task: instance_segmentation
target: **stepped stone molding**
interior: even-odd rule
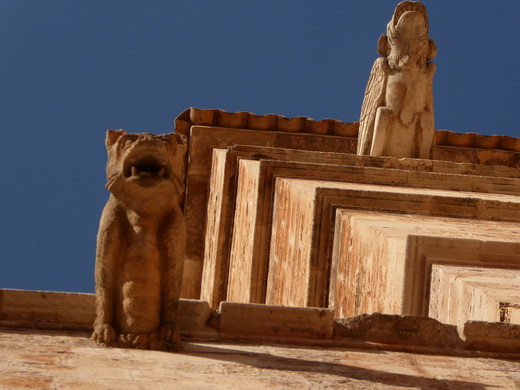
[[[278,178],[276,183],[270,256],[266,303],[303,306],[326,307],[328,292],[328,277],[332,255],[336,209],[343,208],[372,210],[423,215],[517,222],[520,218],[519,204],[520,198],[512,195],[489,194],[402,187],[319,181],[320,180],[301,180],[289,178]],[[292,286],[294,275],[300,275],[300,286]],[[299,243],[307,243],[304,248]]]
[[[408,215],[339,209],[337,213],[329,301],[329,307],[334,308],[338,317],[348,317],[365,313],[380,312],[392,314],[408,314],[429,316],[445,323],[462,326],[468,320],[495,320],[489,317],[459,316],[460,321],[451,321],[445,312],[457,311],[455,305],[470,306],[470,299],[456,300],[462,298],[444,285],[440,287],[439,276],[433,270],[444,267],[463,270],[467,267],[482,267],[488,278],[493,278],[494,268],[502,268],[502,273],[508,267],[512,273],[520,272],[520,246],[516,223],[509,223]]]
[[[206,234],[206,269],[203,287],[207,292],[204,296],[215,309],[221,300],[258,303],[265,302],[265,286],[273,204],[274,182],[277,177],[289,177],[307,179],[321,178],[327,180],[422,186],[436,188],[445,188],[448,184],[450,189],[515,194],[520,190],[517,170],[507,167],[466,164],[426,160],[362,157],[349,154],[327,153],[241,145],[214,152],[214,162],[212,170],[212,185],[216,189],[209,200],[208,209],[209,216]],[[232,222],[242,220],[242,216],[234,216],[237,207],[243,207],[250,211],[248,218],[254,217],[255,223],[241,224]],[[239,172],[238,164],[253,159],[260,162],[252,164]],[[242,279],[240,283],[228,282],[228,267],[230,267],[230,278],[235,277]],[[238,182],[246,187],[237,193]],[[241,180],[243,174],[248,175],[249,179]],[[245,238],[245,243],[238,243],[241,237]],[[239,248],[239,252],[232,250],[231,246]],[[231,295],[225,295],[225,287]],[[244,204],[241,193],[247,200]],[[248,189],[246,182],[253,186]],[[252,198],[248,195],[256,193]],[[248,274],[249,270],[256,270]]]
[[[428,315],[444,323],[457,325],[461,330],[467,321],[503,322],[520,324],[514,314],[512,319],[510,311],[520,307],[520,261],[516,265],[517,269],[511,269],[484,267],[457,266],[444,264],[432,264],[432,270],[429,309]],[[517,253],[519,261],[520,254]]]

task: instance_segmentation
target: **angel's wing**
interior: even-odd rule
[[[376,112],[377,108],[384,105],[387,79],[389,69],[385,58],[378,58],[373,65],[369,78],[365,93],[361,111],[357,150],[357,155],[369,155],[371,147],[373,135]]]

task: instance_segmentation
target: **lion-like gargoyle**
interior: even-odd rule
[[[429,38],[429,27],[427,11],[422,3],[414,1],[405,1],[398,4],[391,20],[387,26],[387,33],[380,36],[378,43],[378,53],[384,58],[378,58],[374,63],[367,86],[361,112],[357,154],[361,155],[421,158],[432,158],[434,148],[433,77],[436,69],[434,63],[428,62],[436,56],[436,47],[434,41]]]
[[[179,342],[177,323],[177,311],[181,287],[186,237],[184,216],[180,206],[184,192],[184,175],[187,144],[185,136],[176,134],[154,135],[146,133],[140,134],[130,134],[122,130],[108,130],[106,140],[108,154],[107,173],[107,187],[111,194],[102,214],[98,236],[95,277],[96,281],[96,317],[92,339],[101,345],[149,349],[177,349]]]

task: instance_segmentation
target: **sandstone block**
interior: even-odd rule
[[[464,327],[465,344],[466,348],[483,351],[505,352],[514,353],[520,353],[520,325],[514,324],[482,322],[483,321],[468,321]]]
[[[461,347],[463,343],[458,334],[455,326],[443,324],[435,319],[421,316],[402,315],[387,315],[379,313],[365,314],[350,318],[340,319],[336,320],[335,331],[335,336],[342,337],[358,338],[366,341],[389,344],[411,345],[415,345],[427,347],[454,348]]]
[[[210,307],[206,301],[181,299],[179,303],[179,311],[178,315],[179,327],[182,336],[191,337],[198,337],[196,336],[208,337],[216,335],[216,330],[208,324],[209,321],[214,312]]]
[[[4,289],[0,289],[0,323],[9,325],[57,329],[69,329],[90,331],[95,318],[95,296],[91,294],[69,293]]]
[[[333,334],[334,314],[332,310],[317,308],[309,308],[278,306],[255,304],[247,304],[227,302],[221,302],[219,310],[220,314],[220,321],[219,330],[223,333],[242,335],[250,335],[272,337],[314,338],[321,339],[330,339]]]

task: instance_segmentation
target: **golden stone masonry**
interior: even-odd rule
[[[400,3],[378,44],[378,54],[367,86],[360,122],[345,123],[339,121],[189,108],[175,119],[174,134],[129,134],[122,130],[107,131],[107,187],[111,194],[101,218],[96,263],[96,295],[0,289],[0,388],[83,389],[257,388],[438,389],[515,389],[520,383],[520,138],[434,130],[432,83],[436,48],[429,36],[429,21],[424,4],[408,1]]]

